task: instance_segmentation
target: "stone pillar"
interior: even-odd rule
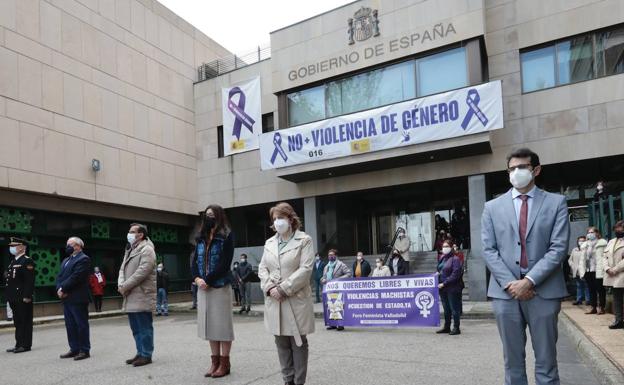
[[[307,234],[312,238],[315,252],[318,252],[321,242],[319,233],[318,228],[318,220],[317,197],[309,197],[304,199],[304,229]]]
[[[481,174],[468,177],[468,185],[470,230],[471,246],[470,255],[467,264],[467,276],[469,295],[470,301],[485,301],[487,298],[486,275],[486,266],[482,256],[481,229],[481,218],[486,200],[486,190],[485,175]]]

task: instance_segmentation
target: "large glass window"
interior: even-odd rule
[[[287,95],[288,101],[288,112],[290,125],[294,126],[313,121],[320,120],[325,118],[325,85],[320,86],[292,93]]]
[[[522,77],[522,84],[523,92],[529,92],[561,85],[592,79],[599,77],[617,74],[624,72],[624,26],[620,25],[603,31],[593,32],[555,42],[539,48],[527,50],[521,53]]]
[[[466,58],[466,53],[463,47],[422,58],[417,61],[418,73],[418,95],[423,96],[458,88],[468,85]]]

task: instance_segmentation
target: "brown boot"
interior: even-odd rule
[[[221,356],[220,359],[220,363],[218,369],[214,372],[212,373],[212,377],[215,378],[223,377],[229,374],[230,374],[230,357],[228,356]]]
[[[601,315],[605,314],[605,310],[604,307],[598,307],[598,313],[596,314]]]
[[[208,377],[212,377],[214,372],[216,372],[219,366],[220,362],[220,356],[218,355],[211,355],[211,367],[208,372],[203,376]]]

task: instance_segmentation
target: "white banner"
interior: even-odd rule
[[[226,156],[247,151],[253,150],[258,148],[258,137],[262,132],[261,99],[260,78],[258,77],[246,82],[238,85],[234,87],[222,88],[223,141],[224,156]]]
[[[260,135],[261,169],[266,170],[406,146],[421,143],[441,140],[503,128],[503,113],[501,80],[478,85],[351,114],[306,124]]]

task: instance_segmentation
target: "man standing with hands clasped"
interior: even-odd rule
[[[537,385],[559,384],[556,344],[558,336],[557,321],[561,306],[561,299],[568,295],[562,271],[562,262],[566,255],[569,235],[568,211],[565,197],[543,191],[535,186],[535,178],[540,174],[541,168],[538,155],[526,148],[513,151],[507,158],[507,167],[513,188],[499,197],[486,203],[482,218],[482,238],[484,259],[492,275],[489,285],[488,296],[493,298],[493,307],[503,347],[505,367],[505,385],[524,385],[528,383],[525,364],[526,327],[529,326],[535,358],[535,376]]]

